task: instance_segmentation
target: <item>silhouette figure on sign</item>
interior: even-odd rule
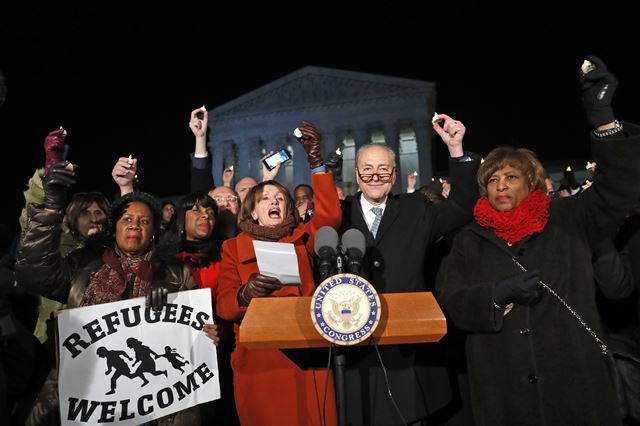
[[[171,364],[173,368],[179,370],[183,375],[184,373],[183,366],[189,364],[189,361],[185,359],[181,355],[177,353],[176,349],[169,346],[165,346],[165,353],[158,357],[163,357],[167,359]],[[184,361],[179,360],[183,359]]]
[[[147,346],[143,345],[143,343],[132,337],[126,340],[127,346],[133,349],[135,354],[135,360],[131,367],[135,367],[139,362],[140,364],[132,376],[138,376],[147,382],[143,384],[143,386],[148,382],[144,376],[144,373],[149,373],[155,376],[163,374],[168,378],[168,374],[166,370],[161,371],[157,371],[155,361],[151,356],[152,354],[156,359],[160,356]]]
[[[114,370],[116,371],[111,378],[111,387],[110,391],[106,392],[106,395],[114,394],[117,386],[117,381],[122,375],[129,378],[140,377],[144,380],[143,386],[149,382],[142,376],[137,376],[132,374],[127,364],[122,357],[124,357],[129,360],[133,360],[128,354],[123,351],[117,350],[109,350],[104,347],[100,347],[95,351],[100,358],[106,358],[107,366],[108,368],[104,375],[109,375]]]

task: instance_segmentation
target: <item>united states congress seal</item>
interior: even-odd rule
[[[317,288],[311,300],[310,312],[315,328],[325,339],[339,345],[351,345],[356,344],[370,337],[378,325],[380,317],[380,299],[375,289],[368,281],[361,277],[353,274],[336,274],[323,281]]]

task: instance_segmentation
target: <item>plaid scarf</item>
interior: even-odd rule
[[[107,248],[102,255],[103,266],[91,277],[83,296],[80,306],[87,306],[112,302],[146,295],[150,289],[155,265],[149,262],[150,252],[143,256],[129,257],[123,254],[116,247],[115,251]]]

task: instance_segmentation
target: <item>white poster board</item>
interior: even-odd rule
[[[144,297],[64,311],[58,317],[59,349],[59,387],[61,425],[101,425],[105,424],[136,425],[200,404],[220,398],[217,358],[215,346],[202,330],[204,323],[213,323],[210,288],[168,294],[168,305],[158,312],[145,308]]]

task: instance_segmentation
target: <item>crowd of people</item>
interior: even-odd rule
[[[206,324],[202,332],[217,348],[221,398],[157,419],[156,424],[269,425],[337,425],[338,409],[332,370],[325,367],[303,368],[279,349],[247,349],[238,338],[245,313],[255,298],[311,296],[318,285],[313,237],[321,227],[329,226],[341,233],[354,228],[364,233],[366,248],[360,272],[380,293],[434,292],[447,318],[449,332],[439,343],[350,347],[345,352],[346,417],[349,425],[558,425],[565,424],[598,425],[637,424],[628,400],[639,395],[622,395],[607,367],[609,347],[622,340],[638,348],[640,260],[636,262],[640,191],[640,126],[617,121],[611,104],[618,82],[602,60],[589,56],[592,68],[578,70],[583,105],[591,131],[593,179],[579,185],[569,172],[556,187],[533,151],[501,145],[482,157],[464,149],[465,124],[442,113],[431,124],[449,152],[448,177],[416,189],[417,173],[407,175],[407,194],[390,192],[398,178],[397,153],[385,144],[368,143],[357,150],[355,161],[356,195],[345,196],[334,180],[343,163],[337,153],[323,158],[321,133],[310,121],[300,123],[295,136],[306,154],[313,185],[300,184],[292,191],[276,180],[280,167],[263,166],[261,183],[248,176],[236,179],[233,165],[224,169],[222,186],[213,183],[207,140],[208,117],[204,107],[192,110],[188,124],[195,138],[188,196],[162,204],[137,184],[138,158],[118,157],[111,173],[119,193],[111,202],[101,193],[73,193],[73,186],[81,176],[64,156],[66,132],[62,127],[49,133],[44,141],[45,165],[30,178],[20,219],[22,234],[13,254],[5,243],[0,261],[0,424],[54,425],[60,422],[54,332],[56,311],[142,297],[153,310],[164,310],[168,293],[209,288],[215,324]],[[258,268],[254,241],[291,243],[297,259],[301,285],[288,286]],[[178,356],[166,345],[167,359]]]

